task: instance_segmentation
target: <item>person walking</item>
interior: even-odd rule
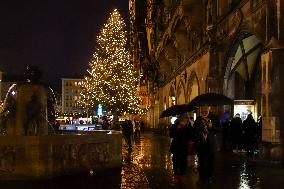
[[[125,140],[128,146],[128,150],[130,150],[131,152],[132,148],[132,142],[133,130],[133,126],[131,120],[125,120],[123,124],[122,125],[122,132]]]
[[[187,170],[187,162],[188,148],[188,144],[191,138],[193,138],[193,131],[188,118],[187,114],[181,114],[175,122],[169,129],[169,135],[172,140],[170,147],[170,151],[173,155],[172,157],[173,165],[174,177],[176,181],[180,182],[184,180]]]
[[[201,115],[196,119],[194,124],[195,140],[197,150],[198,162],[199,182],[201,183],[208,182],[206,181],[211,182],[213,174],[214,162],[215,145],[215,133],[219,130],[215,128],[208,116],[209,114],[209,106],[205,105],[204,105],[200,107]]]
[[[243,128],[242,121],[238,112],[231,121],[232,137],[232,149],[236,151],[242,150],[243,146]]]
[[[243,123],[244,131],[245,144],[246,148],[247,155],[249,155],[253,154],[256,146],[256,142],[257,128],[255,120],[253,118],[252,114],[248,114],[247,118],[245,119]]]

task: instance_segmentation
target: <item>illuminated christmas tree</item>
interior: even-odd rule
[[[115,9],[111,14],[103,28],[102,28],[98,37],[97,38],[98,47],[96,49],[90,64],[90,68],[87,70],[91,77],[85,77],[86,88],[93,96],[94,100],[102,104],[106,109],[111,110],[114,114],[126,112],[131,113],[138,113],[139,109],[138,106],[139,102],[139,98],[135,95],[137,87],[138,81],[137,75],[134,69],[134,67],[130,60],[130,53],[126,49],[126,37],[125,24],[119,12]]]
[[[94,109],[96,104],[95,105],[95,100],[92,93],[92,83],[89,82],[93,82],[92,81],[89,76],[85,76],[84,81],[80,82],[79,81],[80,93],[79,97],[76,101],[77,105],[78,106],[83,109],[83,114],[86,114],[87,118],[89,114],[89,111]]]

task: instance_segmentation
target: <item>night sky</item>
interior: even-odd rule
[[[100,29],[106,21],[111,11],[116,7],[122,15],[127,25],[129,21],[128,14],[128,0],[79,0],[75,1],[67,0],[39,0],[33,1],[17,0],[15,1],[12,0],[8,1],[1,1],[0,6],[0,69],[5,72],[22,73],[27,65],[38,65],[43,72],[42,81],[51,85],[59,91],[61,82],[60,78],[65,76],[83,75],[88,67],[88,63],[96,46],[96,38]]]

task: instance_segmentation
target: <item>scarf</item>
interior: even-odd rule
[[[207,142],[208,135],[208,131],[209,119],[207,118],[203,118],[202,116],[201,123],[201,127],[202,137],[202,141],[203,143]]]

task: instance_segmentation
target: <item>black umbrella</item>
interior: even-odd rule
[[[181,114],[192,111],[197,110],[197,108],[193,106],[186,104],[182,104],[180,105],[175,105],[168,108],[161,113],[160,118],[166,117],[173,116]]]
[[[200,95],[194,98],[189,104],[189,105],[194,106],[208,105],[210,106],[227,105],[233,104],[233,100],[224,95],[215,93],[206,93],[201,95]]]

